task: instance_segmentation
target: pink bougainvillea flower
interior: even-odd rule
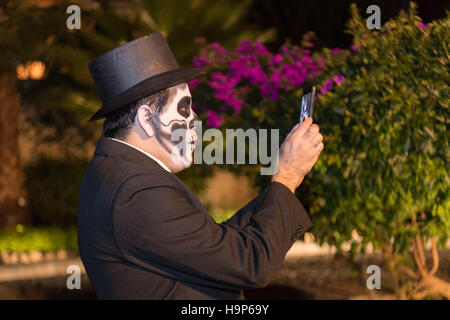
[[[266,96],[272,101],[274,101],[278,99],[279,95],[279,91],[281,80],[281,78],[279,74],[275,73],[270,76],[270,80],[261,87],[265,86],[264,90],[265,92],[264,96]]]
[[[269,50],[258,40],[256,40],[255,42],[254,40],[253,46],[255,54],[260,56],[264,56],[269,54]]]
[[[343,50],[339,48],[333,48],[330,50],[332,55],[334,55],[339,53]]]
[[[234,109],[234,114],[239,114],[239,113],[242,108],[244,104],[244,101],[240,100],[233,96],[232,96],[225,100],[226,103]]]
[[[225,50],[219,43],[215,42],[211,44],[210,43],[210,47],[218,53],[224,53],[225,51]]]
[[[339,75],[337,75],[333,77],[333,81],[338,85],[340,85],[345,79],[345,77],[341,75],[337,74]]]
[[[206,58],[200,57],[194,57],[193,60],[193,66],[196,68],[201,68],[209,63],[209,62]]]
[[[270,66],[274,66],[280,64],[282,61],[283,63],[283,56],[279,54],[275,54],[277,55],[274,55],[272,59],[270,60],[269,64]]]
[[[207,110],[206,113],[208,118],[206,124],[209,127],[213,127],[215,128],[220,127],[223,121],[223,118],[214,111],[212,110]]]
[[[289,85],[289,86],[294,88],[303,85],[306,80],[307,76],[307,71],[304,67],[300,62],[297,62],[293,64],[285,64],[282,68],[281,73],[283,76],[287,81]]]
[[[358,52],[359,48],[359,45],[352,44],[351,46],[350,44],[350,48],[353,52],[357,53],[355,52]]]
[[[427,29],[428,28],[427,24],[421,23],[423,22],[418,22],[418,27],[423,30],[423,29]]]
[[[202,81],[202,79],[195,79],[190,81],[189,80],[188,85],[190,90],[195,90],[198,84],[200,84]]]
[[[242,54],[249,53],[253,51],[253,50],[252,46],[251,41],[247,40],[242,40],[236,50],[238,52]]]
[[[321,93],[324,94],[326,93],[333,88],[333,84],[331,80],[327,79],[324,83],[320,90]]]
[[[278,52],[272,53],[259,41],[242,40],[236,50],[229,50],[224,48],[218,43],[206,44],[194,61],[194,66],[209,72],[209,81],[195,80],[189,82],[189,86],[193,91],[201,83],[206,84],[205,89],[210,91],[213,98],[218,100],[222,103],[217,110],[203,109],[208,120],[206,124],[211,127],[219,127],[224,123],[221,115],[233,111],[233,116],[237,116],[245,105],[249,94],[259,92],[260,98],[265,98],[274,101],[286,94],[290,94],[309,81],[314,81],[319,74],[325,69],[326,63],[322,57],[313,57],[311,50],[293,45],[283,45]],[[327,80],[321,89],[323,93],[333,88],[334,84],[340,84],[345,79],[340,75],[336,75],[333,79]],[[342,49],[336,48],[331,50],[334,55]],[[309,47],[313,47],[311,43]]]
[[[285,55],[289,54],[289,47],[286,45],[284,45],[281,47],[281,51],[283,55]]]

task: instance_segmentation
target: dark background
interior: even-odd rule
[[[381,24],[398,14],[399,10],[407,10],[410,2],[406,0],[361,0],[357,1],[347,0],[283,0],[279,1],[263,0],[255,1],[249,14],[248,21],[261,29],[276,28],[278,32],[278,38],[269,44],[272,49],[280,46],[284,43],[285,39],[300,40],[302,35],[309,31],[313,31],[316,35],[318,47],[348,47],[351,43],[351,37],[345,33],[346,23],[349,18],[349,7],[351,3],[356,3],[360,9],[363,16],[370,16],[364,12],[369,5],[378,5],[381,10]],[[443,0],[418,0],[417,2],[419,14],[425,23],[447,16],[446,12],[450,7],[450,2]]]

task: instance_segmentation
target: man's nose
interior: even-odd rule
[[[195,113],[193,118],[189,123],[189,129],[194,129],[195,125],[195,121],[200,121],[200,119]]]

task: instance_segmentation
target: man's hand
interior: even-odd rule
[[[279,159],[279,167],[277,173],[272,177],[272,181],[278,182],[284,184],[293,192],[294,192],[308,172],[312,169],[324,147],[323,142],[323,136],[320,134],[318,125],[312,123],[312,118],[308,118],[300,125],[296,125],[287,136],[280,148]]]

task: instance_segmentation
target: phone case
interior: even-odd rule
[[[314,85],[311,89],[311,91],[304,95],[303,94],[302,100],[300,118],[299,123],[301,124],[307,117],[311,117],[311,119],[313,115],[314,99],[315,93],[315,89]]]

